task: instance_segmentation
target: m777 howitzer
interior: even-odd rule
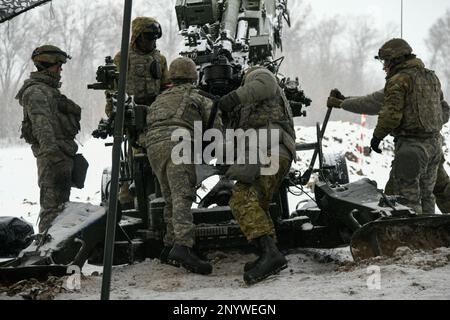
[[[322,126],[317,125],[317,142],[296,145],[298,151],[314,150],[315,154],[306,174],[291,170],[269,208],[278,233],[280,247],[305,247],[330,248],[351,245],[355,260],[383,254],[390,255],[396,247],[405,245],[413,233],[428,236],[436,232],[439,239],[435,242],[409,243],[412,248],[429,248],[449,245],[449,220],[435,215],[428,219],[414,218],[415,214],[408,208],[399,204],[395,197],[388,198],[376,187],[376,183],[367,179],[349,183],[345,157],[341,154],[323,154],[322,141],[330,114],[330,109]],[[199,77],[198,87],[214,96],[221,96],[238,87],[242,81],[245,70],[254,65],[264,65],[278,75],[280,84],[289,100],[294,116],[307,116],[303,108],[311,103],[300,88],[299,81],[279,76],[279,68],[283,59],[275,59],[275,50],[282,47],[283,21],[291,23],[286,1],[279,0],[263,1],[229,0],[179,0],[175,6],[181,34],[186,38],[185,49],[180,53],[194,60],[198,67]],[[122,211],[122,220],[119,224],[123,236],[116,242],[117,262],[126,262],[133,258],[157,257],[163,245],[162,240],[165,230],[163,215],[164,200],[158,189],[158,184],[144,156],[125,159],[130,153],[125,152],[124,162],[128,162],[131,174],[124,178],[133,180],[134,205]],[[196,247],[201,250],[232,247],[245,247],[247,243],[234,219],[228,204],[233,182],[221,180],[199,203],[198,207],[192,209],[196,231]],[[303,192],[303,186],[308,183],[311,173],[318,173],[319,181],[314,188],[315,200],[294,206],[288,200],[288,193]],[[198,166],[198,180],[199,186],[204,178],[220,172],[219,167]],[[109,171],[105,171],[102,190],[106,204],[108,196]],[[314,166],[318,158],[318,169]],[[385,236],[396,234],[390,238]]]
[[[322,152],[322,141],[331,110],[321,126],[317,123],[317,142],[297,144],[297,151],[314,150],[314,154],[306,175],[292,169],[274,197],[269,210],[277,232],[280,247],[334,248],[349,245],[355,260],[364,259],[380,255],[392,255],[398,247],[407,246],[413,249],[430,249],[450,246],[450,217],[438,215],[430,216],[418,216],[409,208],[401,205],[398,197],[387,197],[377,187],[375,182],[365,179],[350,183],[345,157],[340,154],[327,155]],[[179,26],[186,40],[186,47],[182,54],[190,57],[198,64],[199,87],[214,96],[223,95],[238,87],[247,68],[256,64],[263,64],[279,76],[280,60],[275,59],[275,48],[281,48],[283,21],[290,22],[287,1],[279,0],[254,1],[246,0],[178,0],[176,8]],[[136,105],[131,97],[126,104],[128,121],[124,133],[125,137],[122,151],[120,177],[121,191],[126,187],[133,200],[121,203],[114,246],[114,265],[158,257],[163,246],[162,240],[165,232],[163,216],[164,200],[160,193],[157,180],[152,172],[145,153],[133,151],[131,144],[136,144],[140,128],[136,125]],[[222,248],[244,248],[248,243],[234,219],[228,204],[233,181],[220,181],[192,210],[196,231],[196,245],[199,250]],[[58,260],[56,253],[42,263],[48,272],[52,258],[65,264],[74,261],[80,264],[88,254],[91,264],[102,264],[104,244],[95,242],[104,236],[104,227],[99,229],[95,219],[85,225],[92,236],[96,236],[95,241],[83,240],[90,250],[60,242],[61,247],[45,248],[46,252],[63,253],[63,259]],[[296,116],[307,116],[302,108],[312,103],[301,91],[298,80],[279,79]],[[97,73],[98,84],[90,88],[115,92],[117,73],[109,60]],[[314,198],[307,202],[301,201],[296,205],[287,199],[289,194],[299,195],[304,193],[303,185],[308,184],[310,173],[318,173],[319,180],[314,186]],[[110,194],[111,170],[107,168],[103,173],[101,190],[103,206],[97,217],[103,219],[110,198],[117,196]],[[114,108],[113,115],[100,125],[98,137],[109,136],[114,125]],[[219,173],[220,169],[209,166],[198,166],[199,186],[205,177]],[[36,258],[39,254],[29,254],[30,250],[40,253],[40,248],[32,247],[20,254],[25,261],[36,259],[38,264],[44,260]],[[84,232],[85,224],[81,225],[72,237],[72,241]],[[56,225],[49,233],[58,235],[59,230]]]

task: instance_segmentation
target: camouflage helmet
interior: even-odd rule
[[[35,49],[32,54],[31,58],[35,64],[45,63],[54,65],[58,63],[65,64],[69,58],[71,60],[71,56],[59,48],[55,46],[51,45],[44,45]]]
[[[162,29],[159,23],[155,18],[149,17],[138,17],[133,20],[132,25],[132,36],[131,41],[132,45],[134,45],[138,37],[143,33],[153,33],[155,37],[155,40],[161,38],[162,36]]]
[[[381,60],[391,60],[412,54],[412,48],[404,39],[394,38],[385,43],[379,50],[378,55],[374,59]]]
[[[169,78],[172,80],[189,80],[196,81],[198,80],[197,67],[192,59],[185,57],[178,57],[170,63],[169,72]]]

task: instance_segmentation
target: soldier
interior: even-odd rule
[[[337,89],[333,89],[331,92],[327,102],[327,107],[341,108],[347,111],[359,114],[378,115],[383,104],[384,98],[384,90],[380,90],[366,96],[356,97],[346,97]],[[438,168],[436,183],[433,192],[436,199],[436,203],[441,212],[446,213],[450,213],[450,179],[444,167],[445,162],[445,158],[443,157]],[[447,123],[449,118],[450,108],[448,104],[445,100],[442,100],[443,122]],[[391,172],[389,181],[387,183],[385,189],[385,193],[389,195],[394,195],[395,193],[393,183],[392,172]]]
[[[269,213],[269,207],[274,194],[278,189],[283,179],[290,169],[291,163],[296,154],[295,147],[295,134],[292,115],[288,102],[274,75],[267,68],[255,66],[249,69],[246,73],[241,87],[220,99],[218,105],[221,111],[232,116],[235,123],[234,129],[257,129],[278,130],[280,137],[279,141],[272,141],[269,149],[273,161],[278,161],[278,170],[275,174],[267,175],[258,175],[250,163],[242,166],[233,165],[226,175],[237,181],[233,189],[233,194],[230,200],[230,206],[235,217],[248,241],[255,244],[259,250],[259,258],[255,261],[245,265],[244,281],[248,284],[253,284],[263,280],[287,267],[287,261],[276,245],[276,232]],[[275,143],[279,148],[279,153],[275,154],[274,150]],[[255,174],[251,178],[249,174]]]
[[[443,95],[440,82],[434,72],[425,68],[423,62],[414,55],[408,43],[402,39],[392,39],[384,44],[380,49],[376,59],[382,61],[387,74],[383,105],[380,111],[377,124],[371,142],[371,149],[380,154],[379,144],[389,133],[396,139],[394,160],[392,170],[393,184],[394,188],[403,199],[402,203],[410,207],[419,214],[433,214],[435,210],[435,198],[433,194],[438,168],[443,156],[442,151],[442,138],[440,134],[443,123],[442,105]]]
[[[133,96],[136,103],[142,105],[150,106],[153,102],[158,94],[169,87],[170,83],[168,76],[167,59],[156,48],[156,41],[162,37],[162,30],[160,25],[156,19],[149,17],[138,17],[133,20],[132,27],[132,34],[129,57],[129,64],[128,68],[126,93]],[[119,199],[122,205],[133,202],[133,198],[129,192],[130,182],[124,182],[121,186],[119,195]],[[110,117],[113,111],[112,94],[115,92],[106,91],[107,102],[105,112]],[[115,64],[120,67],[121,54],[118,52],[113,60]],[[133,149],[133,153],[140,153],[140,149]]]
[[[131,49],[129,55],[129,62],[127,78],[127,87],[126,91],[128,95],[133,95],[136,103],[138,104],[150,106],[158,94],[170,85],[170,81],[168,75],[167,61],[164,55],[159,52],[156,48],[156,40],[162,37],[162,30],[160,25],[156,19],[149,17],[138,17],[133,20],[132,27]],[[110,97],[111,92],[107,92],[107,104],[104,112],[110,117],[112,110],[112,101]],[[114,58],[114,62],[119,68],[121,55],[119,51]]]
[[[212,265],[200,259],[193,250],[195,240],[193,219],[191,209],[196,193],[196,177],[194,164],[175,164],[171,158],[172,150],[178,143],[170,140],[175,129],[183,128],[189,131],[192,138],[194,133],[194,122],[199,121],[206,127],[213,102],[200,94],[193,86],[193,82],[197,81],[198,77],[195,63],[191,59],[179,57],[170,64],[169,75],[174,87],[167,90],[158,96],[149,109],[147,116],[147,129],[145,135],[145,143],[149,160],[161,186],[162,193],[165,200],[164,215],[166,226],[166,233],[164,239],[165,248],[161,256],[162,263],[166,260],[172,264],[178,264],[192,272],[206,275],[212,273]],[[164,257],[168,251],[168,257]]]
[[[78,147],[74,139],[80,128],[81,108],[59,91],[62,67],[71,57],[59,48],[51,45],[45,45],[35,49],[32,54],[32,60],[37,68],[37,72],[32,72],[29,79],[25,81],[16,98],[23,107],[22,138],[31,145],[33,153],[37,160],[38,176],[38,184],[40,188],[40,194],[39,233],[46,232],[56,217],[63,209],[65,203],[69,201],[72,179],[72,173],[75,155]]]

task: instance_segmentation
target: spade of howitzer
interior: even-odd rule
[[[310,165],[306,171],[304,173],[301,178],[301,181],[302,185],[306,185],[310,179],[314,169],[314,167],[317,157],[321,151],[320,149],[321,147],[321,140],[323,139],[326,129],[328,123],[331,115],[332,110],[331,106],[330,108],[329,106],[326,114],[325,119],[321,128],[318,139],[319,140],[314,151],[313,157],[312,157]]]

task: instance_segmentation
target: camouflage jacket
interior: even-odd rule
[[[150,105],[156,97],[163,89],[167,88],[170,83],[168,72],[167,60],[157,49],[148,54],[142,53],[137,49],[131,47],[129,57],[129,62],[127,78],[127,86],[126,93],[129,95],[133,95],[136,103],[144,105]],[[113,106],[111,96],[114,92],[106,91],[106,95],[107,103],[105,109],[105,113],[110,117],[113,110]],[[119,51],[114,58],[114,62],[120,69],[120,63],[121,55]]]
[[[443,95],[440,83],[434,72],[425,68],[423,63],[420,59],[414,58],[398,65],[390,71],[387,77],[387,81],[384,91],[385,96],[383,105],[380,111],[377,125],[375,129],[374,134],[377,138],[382,139],[390,134],[396,137],[413,137],[424,138],[438,135],[443,125],[443,117],[442,107]]]
[[[207,127],[213,104],[212,100],[200,94],[198,90],[191,84],[182,84],[169,89],[160,94],[155,101],[147,111],[147,127],[145,135],[145,142],[141,143],[146,146],[163,141],[170,141],[172,134],[176,129],[183,128],[188,129],[191,134],[191,138],[193,138],[194,128],[194,122],[202,123],[203,129]],[[217,118],[215,127],[220,127],[220,114]]]
[[[57,157],[62,153],[68,156],[73,156],[76,154],[78,147],[74,139],[80,128],[81,108],[59,91],[60,84],[59,78],[51,75],[45,72],[32,72],[29,80],[26,80],[16,97],[23,108],[24,117],[22,133],[27,142],[31,143],[33,152],[36,157],[45,156]],[[24,131],[24,126],[28,128],[29,132]]]
[[[270,71],[264,68],[259,68],[252,72],[247,76],[243,85],[235,91],[242,104],[234,109],[233,124],[235,129],[240,128],[244,130],[253,129],[276,129],[280,130],[280,153],[294,159],[296,158],[295,139],[295,133],[292,112],[290,108],[289,103],[275,77]]]
[[[353,113],[371,115],[378,115],[383,105],[384,99],[384,89],[377,91],[365,96],[361,96],[349,97],[343,101],[342,106],[341,104],[342,109]],[[442,100],[441,103],[442,108],[443,122],[446,123],[449,121],[450,113],[450,107],[448,103],[444,100]]]
[[[381,110],[383,104],[384,98],[384,91],[383,89],[364,96],[347,97],[342,103],[341,107],[342,109],[353,113],[371,115],[378,115]]]
[[[150,105],[149,101],[157,95],[170,83],[168,72],[167,60],[164,55],[161,54],[159,50],[155,49],[150,53],[142,53],[136,48],[131,48],[129,56],[129,61],[127,81],[127,94],[134,96],[137,103],[141,104]],[[115,64],[120,68],[120,51],[114,59]]]

